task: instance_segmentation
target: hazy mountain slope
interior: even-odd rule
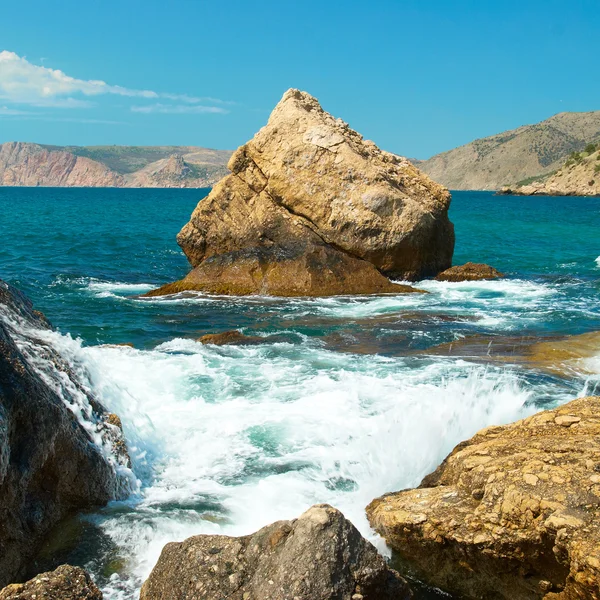
[[[575,152],[571,154],[564,165],[555,173],[524,185],[503,188],[501,193],[524,195],[557,195],[600,196],[600,143],[596,146],[592,144],[582,152]]]
[[[524,126],[517,129],[480,139],[455,149],[437,155],[425,161],[414,161],[417,165],[435,180],[452,189],[471,189],[492,190],[540,175],[546,174],[560,168],[569,154],[574,151],[581,151],[588,142],[600,141],[600,111],[583,113],[560,113],[538,124]]]
[[[225,167],[232,152],[189,146],[160,146],[152,147],[118,146],[65,147],[16,142],[0,144],[0,185],[13,186],[106,187],[210,187],[229,172]]]

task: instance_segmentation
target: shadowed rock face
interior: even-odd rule
[[[468,598],[487,598],[513,600],[545,599],[552,600],[596,599],[600,597],[600,412],[600,396],[574,400],[555,410],[545,411],[509,425],[487,428],[456,447],[435,472],[425,478],[418,488],[387,495],[373,501],[366,509],[370,522],[404,560],[412,564],[426,581]]]
[[[177,239],[194,269],[184,280],[161,290],[162,294],[191,288],[216,293],[246,294],[261,293],[285,296],[298,296],[400,292],[409,290],[390,283],[386,276],[401,279],[416,279],[433,275],[450,266],[454,244],[454,231],[447,214],[450,203],[450,193],[422,173],[407,160],[381,150],[322,109],[316,99],[299,90],[289,90],[273,111],[266,126],[234,153],[227,166],[231,171],[198,206]]]
[[[110,464],[57,392],[58,381],[67,381],[82,393],[86,393],[77,377],[51,347],[35,337],[35,332],[50,326],[41,313],[34,311],[30,302],[17,290],[0,280],[0,587],[18,579],[36,551],[44,535],[62,519],[80,510],[104,504],[120,494],[120,480],[116,473],[115,464]],[[126,466],[128,460],[124,440],[114,415],[109,414],[89,396],[90,409],[89,420],[108,447],[112,444],[115,460]],[[32,366],[30,354],[53,365],[57,376],[54,387],[47,383]]]
[[[384,560],[373,547],[339,511],[327,505],[315,505],[295,521],[279,521],[260,530],[252,535],[238,538],[214,535],[195,536],[181,543],[170,543],[165,547],[157,564],[142,589],[140,600],[169,600],[187,598],[198,598],[204,600],[281,600],[285,598],[301,600],[402,600],[413,597],[405,582],[395,571],[388,568]]]
[[[24,584],[12,584],[0,591],[0,600],[102,600],[103,595],[85,571],[81,568],[63,564],[54,571],[40,574]]]

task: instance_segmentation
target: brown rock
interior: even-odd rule
[[[555,600],[599,599],[600,593],[600,397],[589,397],[573,401],[555,410],[545,411],[509,425],[482,430],[471,439],[458,445],[435,472],[425,478],[418,488],[387,495],[373,501],[366,509],[371,524],[405,560],[412,564],[426,581],[467,598],[494,598],[510,600],[550,599]]]
[[[102,600],[103,596],[88,574],[81,568],[68,565],[62,565],[53,571],[40,574],[23,584],[12,584],[0,591],[0,600]]]
[[[457,282],[466,281],[488,280],[502,278],[504,275],[489,265],[478,263],[469,262],[459,266],[454,266],[438,274],[435,279],[439,281]]]
[[[271,115],[268,124],[233,154],[228,165],[231,171],[196,208],[190,221],[178,235],[178,242],[195,269],[183,280],[162,288],[159,294],[192,289],[225,294],[268,294],[286,296],[314,296],[344,294],[395,293],[411,290],[391,283],[382,273],[395,278],[416,279],[437,273],[450,265],[454,243],[454,231],[447,214],[450,202],[449,192],[431,180],[405,159],[383,151],[322,109],[316,99],[299,90],[288,90]]]
[[[207,334],[199,338],[199,340],[202,344],[223,345],[229,345],[233,344],[238,345],[252,345],[264,343],[264,339],[258,336],[247,336],[236,330],[235,330],[214,334]]]
[[[327,505],[315,505],[294,521],[280,521],[263,528],[254,534],[238,538],[215,535],[196,536],[179,543],[171,543],[166,545],[157,564],[141,590],[140,600],[178,600],[198,598],[204,600],[292,600],[401,600],[412,597],[405,581],[394,571],[388,568],[385,561],[374,548],[339,511]]]

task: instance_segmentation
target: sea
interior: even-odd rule
[[[522,339],[545,339],[600,330],[600,198],[499,196],[485,192],[454,192],[450,214],[456,230],[455,264],[471,261],[488,263],[507,274],[502,280],[466,283],[416,282],[427,294],[321,298],[217,297],[194,293],[147,299],[140,294],[185,275],[190,267],[174,238],[208,190],[144,189],[0,188],[0,277],[24,291],[57,329],[47,337],[108,410],[120,415],[132,460],[132,492],[127,498],[65,522],[52,534],[35,566],[36,572],[67,562],[88,568],[108,600],[134,600],[166,543],[198,534],[246,535],[278,519],[294,519],[314,503],[327,502],[338,508],[387,556],[388,547],[370,528],[363,509],[377,495],[417,485],[460,442],[487,425],[507,423],[582,395],[600,393],[600,348],[581,370],[556,375],[520,360],[493,360],[493,347]],[[235,329],[263,340],[255,345],[210,346],[199,343],[200,336]],[[460,345],[464,339],[484,340],[482,351],[461,354]],[[443,597],[434,590],[423,590],[421,598]]]

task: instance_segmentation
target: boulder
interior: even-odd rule
[[[0,591],[0,600],[102,600],[103,595],[87,573],[81,568],[68,565],[62,565],[53,571],[40,574],[24,584],[11,584]]]
[[[166,545],[156,566],[142,588],[140,600],[181,600],[186,599],[219,600],[226,598],[233,600],[399,600],[412,597],[406,582],[394,571],[390,569],[376,550],[339,511],[325,504],[313,506],[296,520],[276,522],[251,535],[243,537],[230,537],[219,535],[203,535],[190,538],[181,543],[171,543]]]
[[[50,328],[47,321],[18,290],[0,280],[0,586],[19,579],[30,564],[44,536],[61,520],[81,510],[105,504],[110,500],[126,493],[127,479],[119,475],[120,467],[127,467],[129,459],[119,423],[88,392],[88,387],[42,336]],[[85,419],[86,428],[78,419],[77,412]]]
[[[304,92],[291,88],[283,97],[272,113],[266,126],[232,155],[228,167],[231,171],[199,205],[176,239],[194,268],[186,278],[149,294],[156,295],[192,289],[221,294],[266,294],[282,296],[324,296],[342,294],[396,293],[412,290],[392,283],[387,278],[414,280],[434,275],[450,266],[454,247],[454,229],[448,218],[450,195],[447,189],[434,182],[405,159],[384,151],[323,110],[316,99]]]
[[[567,600],[600,598],[600,419],[600,397],[589,397],[573,401],[553,410],[544,411],[512,424],[484,429],[469,440],[458,445],[436,471],[426,477],[418,488],[390,494],[374,500],[366,509],[372,525],[424,581],[466,598],[488,598],[512,600]]]
[[[505,275],[487,264],[468,262],[463,265],[451,267],[438,274],[435,279],[438,281],[457,282],[468,281],[489,280],[503,278]]]

